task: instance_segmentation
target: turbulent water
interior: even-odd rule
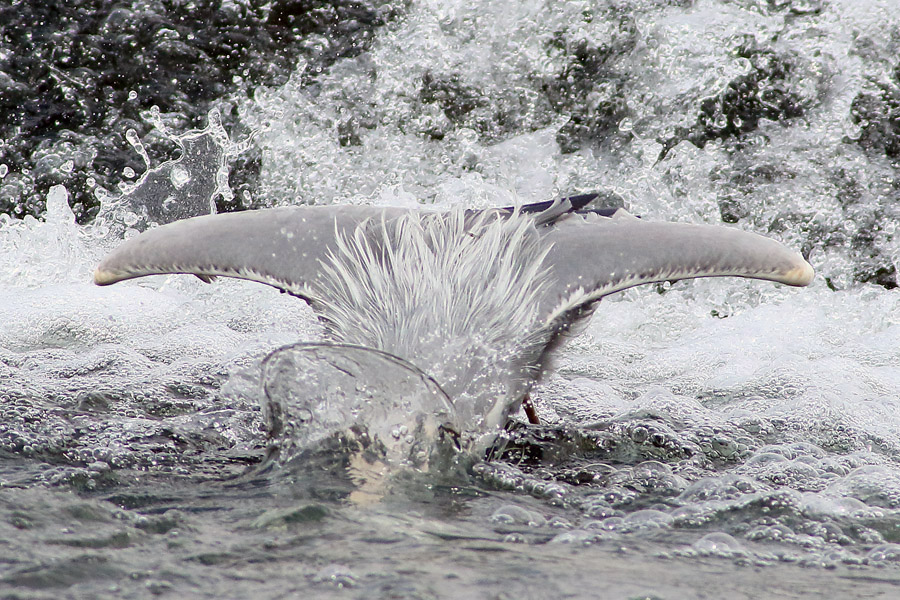
[[[40,53],[12,33],[0,42],[1,131],[0,214],[0,591],[4,597],[361,597],[892,598],[900,595],[900,253],[900,61],[900,12],[891,0],[539,2],[427,2],[298,8],[299,3],[203,2],[197,12],[261,28],[241,76],[221,67],[217,86],[170,78],[154,93],[136,84],[135,68],[162,74],[193,48],[227,39],[168,3],[81,3],[83,29],[61,27],[55,42],[44,27]],[[696,281],[634,289],[605,300],[584,333],[569,343],[533,397],[544,426],[513,422],[489,454],[433,462],[430,472],[384,466],[344,446],[267,462],[271,425],[262,360],[272,350],[298,341],[321,341],[323,330],[303,302],[252,282],[172,276],[97,288],[90,274],[103,254],[144,227],[220,207],[347,203],[405,206],[502,206],[591,191],[648,219],[729,224],[768,235],[802,251],[818,271],[812,287],[796,289],[743,280]],[[142,23],[136,63],[106,58],[80,63],[76,49],[128,42],[125,23]],[[249,85],[255,74],[287,60],[265,52],[274,39],[301,48],[292,76]],[[111,102],[93,122],[59,106],[97,107],[100,96]],[[163,105],[143,113],[114,104],[125,101]],[[181,161],[161,162],[159,148],[181,148]],[[191,118],[212,108],[201,127],[189,132]],[[297,392],[282,378],[278,393]]]

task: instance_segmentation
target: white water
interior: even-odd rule
[[[555,76],[570,55],[548,49],[555,33],[596,46],[623,44],[616,11],[581,3],[496,2],[472,4],[443,1],[416,4],[406,18],[382,31],[373,51],[338,63],[307,89],[296,79],[279,90],[262,90],[239,107],[245,124],[257,129],[263,160],[262,197],[267,204],[352,202],[397,205],[501,206],[590,190],[614,191],[644,218],[718,223],[718,199],[736,194],[748,215],[736,225],[765,233],[780,214],[787,224],[770,232],[789,245],[807,248],[819,275],[811,287],[799,290],[740,280],[703,281],[632,290],[605,301],[585,333],[570,344],[535,397],[545,421],[576,428],[582,444],[532,474],[505,463],[481,478],[489,488],[518,489],[445,526],[511,546],[538,537],[576,545],[574,564],[591,563],[585,544],[648,546],[637,556],[711,556],[769,564],[780,561],[824,565],[890,565],[900,558],[900,291],[852,281],[855,253],[824,235],[878,225],[877,248],[900,266],[892,196],[897,167],[852,143],[860,131],[847,114],[856,93],[887,77],[895,61],[900,15],[891,1],[821,3],[821,12],[799,16],[768,8],[772,3],[699,1],[685,8],[653,2],[625,3],[637,26],[636,48],[609,58],[608,68],[624,77],[630,115],[618,126],[632,141],[562,154],[555,135],[566,122],[543,104],[537,81]],[[320,329],[302,302],[257,284],[224,280],[208,286],[190,277],[154,278],[101,289],[90,285],[90,272],[104,252],[118,243],[115,227],[78,227],[65,203],[65,189],[53,188],[44,220],[0,221],[0,378],[4,402],[29,400],[18,421],[6,416],[3,452],[52,464],[50,468],[0,471],[0,486],[72,483],[82,491],[105,485],[101,475],[117,468],[218,476],[216,453],[257,453],[265,441],[256,401],[259,357],[284,343],[320,339]],[[745,33],[796,61],[788,83],[808,105],[804,116],[784,123],[764,121],[737,151],[714,139],[701,150],[685,140],[657,162],[662,146],[657,139],[693,122],[699,105],[749,67],[730,50]],[[458,123],[417,95],[424,73],[454,74],[486,100]],[[352,118],[359,122],[359,145],[340,146],[335,126]],[[580,469],[594,479],[590,486],[566,485],[563,469]],[[86,443],[70,444],[81,418],[91,423]],[[306,578],[306,582],[334,582],[340,567]],[[662,529],[678,540],[651,547],[649,538]],[[513,125],[497,125],[499,110],[515,115]],[[415,537],[435,524],[406,523]],[[844,206],[849,187],[860,194],[850,210]],[[145,440],[158,438],[161,462]],[[99,410],[91,398],[105,394]],[[442,130],[441,140],[422,132]]]

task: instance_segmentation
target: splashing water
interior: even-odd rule
[[[206,128],[184,137],[182,159],[150,167],[88,227],[75,224],[65,187],[52,187],[42,219],[0,217],[0,536],[9,549],[0,584],[28,597],[52,582],[62,594],[90,596],[160,593],[275,596],[289,589],[324,597],[407,595],[435,596],[447,588],[461,595],[584,596],[603,586],[610,595],[680,597],[696,592],[749,597],[761,584],[806,598],[895,593],[900,515],[900,318],[896,143],[891,126],[897,99],[896,12],[890,2],[710,2],[421,3],[378,32],[371,48],[318,71],[299,68],[290,82],[231,99],[261,152],[259,197],[271,204],[350,202],[405,206],[499,206],[596,189],[649,219],[725,222],[773,236],[804,251],[822,277],[802,292],[741,281],[696,281],[628,291],[607,300],[533,396],[545,427],[513,426],[468,476],[394,484],[373,504],[347,502],[360,480],[375,481],[380,471],[345,449],[331,456],[352,472],[350,488],[334,483],[300,440],[339,440],[359,422],[396,452],[375,454],[380,461],[409,461],[406,433],[439,428],[442,399],[416,370],[365,353],[365,377],[338,370],[349,357],[328,348],[289,347],[263,360],[285,344],[323,339],[322,329],[302,302],[247,282],[168,277],[97,290],[87,282],[99,257],[129,230],[211,210],[213,195],[227,193],[224,170],[244,145],[229,141],[213,113]],[[68,159],[80,167],[89,149],[75,148],[71,157],[47,154],[35,175],[3,169],[0,194],[16,196],[34,178],[63,176]],[[241,474],[267,457],[267,433],[280,431],[275,445],[286,450],[269,473]],[[343,399],[332,414],[327,401],[314,405],[321,431],[295,419],[317,397]],[[275,408],[295,418],[269,423]]]
[[[385,353],[357,346],[321,344],[298,344],[279,349],[264,360],[262,376],[269,436],[274,439],[271,449],[281,463],[304,459],[304,454],[331,442],[357,447],[354,452],[388,466],[427,469],[430,456],[442,431],[454,436],[460,430],[451,401],[434,380],[407,362]]]
[[[240,142],[232,142],[222,125],[220,112],[216,109],[209,110],[207,127],[175,136],[167,130],[158,109],[149,111],[146,117],[159,134],[171,140],[178,148],[180,155],[153,168],[146,150],[134,129],[126,131],[126,139],[143,160],[147,170],[133,183],[121,183],[119,196],[113,197],[100,189],[101,210],[96,221],[107,226],[114,224],[123,225],[131,230],[142,231],[152,224],[159,225],[194,216],[216,213],[216,199],[219,195],[228,202],[234,195],[228,184],[228,162],[250,147],[250,138]]]

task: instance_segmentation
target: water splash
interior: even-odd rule
[[[0,280],[6,284],[30,287],[54,283],[85,281],[89,272],[89,264],[98,258],[99,254],[93,246],[82,228],[76,225],[75,216],[68,203],[69,193],[63,185],[52,186],[47,196],[47,206],[43,221],[27,215],[23,220],[15,220],[6,215],[0,215]]]
[[[410,363],[386,353],[358,346],[323,344],[295,344],[275,351],[266,358],[263,365],[264,408],[268,424],[272,459],[281,465],[318,451],[333,452],[340,456],[358,456],[363,463],[387,468],[400,467],[427,469],[436,445],[443,438],[453,436],[459,429],[450,400],[436,382]]]
[[[119,196],[112,196],[107,192],[99,190],[101,205],[97,228],[117,224],[123,228],[141,231],[154,224],[159,225],[194,216],[215,213],[217,196],[229,202],[234,196],[228,184],[228,162],[249,147],[253,136],[237,142],[231,141],[223,126],[219,109],[209,110],[207,127],[176,135],[167,129],[158,110],[148,111],[145,116],[158,132],[177,146],[181,155],[153,168],[146,150],[134,129],[126,132],[126,139],[145,163],[146,171],[133,183],[121,183]]]
[[[879,125],[890,140],[891,97],[895,80],[897,16],[889,0],[831,2],[618,2],[614,14],[583,3],[430,3],[380,35],[372,51],[317,74],[315,84],[262,91],[243,110],[248,126],[269,118],[263,146],[263,189],[274,203],[349,201],[415,205],[422,201],[487,206],[599,187],[617,193],[647,217],[689,221],[730,219],[802,246],[838,293],[819,285],[798,295],[731,281],[663,286],[604,301],[591,327],[561,359],[561,373],[536,394],[542,418],[568,427],[530,428],[526,450],[475,470],[491,492],[431,527],[442,534],[428,558],[451,570],[466,562],[497,561],[491,582],[470,573],[455,580],[487,592],[559,595],[561,579],[558,564],[605,585],[645,564],[648,581],[660,573],[648,555],[651,534],[692,560],[669,560],[666,572],[696,582],[697,556],[837,567],[885,566],[884,579],[894,578],[898,555],[900,425],[897,416],[900,306],[896,292],[853,284],[856,257],[847,245],[887,249],[897,267],[895,159],[875,152]],[[125,502],[140,500],[127,472],[227,477],[255,456],[252,452],[223,472],[237,444],[253,448],[263,429],[256,410],[259,371],[248,358],[290,341],[321,337],[307,309],[266,289],[224,281],[212,286],[177,277],[97,291],[86,283],[95,241],[82,244],[56,189],[45,220],[0,221],[0,379],[3,383],[0,437],[4,483],[90,489],[116,479]],[[233,593],[237,581],[297,586],[295,532],[300,532],[315,569],[344,560],[348,551],[359,557],[358,585],[400,585],[388,576],[402,557],[421,558],[428,536],[405,508],[381,527],[393,550],[372,542],[370,514],[338,531],[334,522],[312,524],[292,514],[259,537],[247,526],[273,498],[234,498],[185,484],[179,511],[159,500],[149,511],[117,510],[103,521],[65,519],[60,488],[9,489],[2,520],[19,573],[41,586],[59,573],[82,573],[85,555],[127,573],[145,573],[147,556],[157,557],[180,590],[185,584]],[[761,121],[753,133],[722,104],[730,84],[767,73],[734,52],[745,32],[769,45],[793,73],[781,81],[757,77],[759,91],[785,86],[809,109],[801,120]],[[750,569],[730,569],[720,595],[780,580],[784,589],[836,594],[831,584],[852,581],[851,597],[876,577],[828,577],[833,571],[769,569],[734,583]],[[630,139],[630,143],[575,150],[559,142],[618,93],[631,111],[609,135],[589,122],[601,140]],[[742,130],[738,145],[712,138],[702,149],[684,139],[658,163],[662,143],[678,127],[692,128],[709,97],[708,131]],[[78,558],[60,566],[59,530],[77,530]],[[127,540],[111,534],[96,542],[126,516],[151,521]],[[20,198],[24,174],[0,168],[2,193]],[[150,581],[115,575],[97,579],[97,589],[135,585],[154,591]],[[168,169],[167,189],[186,189],[195,181],[191,170]],[[534,576],[523,582],[506,544],[517,542]],[[863,92],[873,102],[864,120],[853,122],[852,106]],[[491,528],[490,514],[498,527],[525,514],[527,524],[509,532]],[[425,595],[446,581],[416,573]],[[637,551],[599,557],[595,544]],[[547,540],[572,544],[557,561]],[[180,529],[182,546],[153,532]],[[600,580],[597,564],[624,566]],[[294,491],[305,483],[298,468],[289,470]],[[447,528],[468,540],[449,549]],[[209,567],[228,545],[226,569]],[[230,395],[239,377],[246,386],[240,402]],[[22,514],[44,527],[18,528]],[[545,89],[558,94],[559,109],[549,106]],[[631,48],[625,25],[638,24]],[[801,5],[819,6],[812,14],[796,12]],[[51,167],[65,174],[68,156]]]

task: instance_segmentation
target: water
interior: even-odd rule
[[[443,1],[413,4],[376,32],[367,48],[327,63],[303,62],[286,84],[221,97],[244,128],[225,139],[215,119],[199,131],[156,129],[152,136],[206,157],[164,163],[145,177],[137,160],[135,179],[166,188],[165,193],[101,191],[100,219],[78,225],[69,194],[81,185],[56,175],[41,219],[0,217],[0,589],[12,597],[466,597],[760,597],[895,597],[900,589],[900,312],[896,136],[898,14],[891,2],[662,2],[588,3],[484,2],[473,6]],[[486,207],[594,190],[650,219],[730,223],[776,237],[806,253],[819,274],[812,287],[799,290],[740,280],[698,281],[631,290],[605,300],[585,332],[568,345],[534,397],[545,426],[512,425],[486,463],[472,456],[424,474],[335,450],[270,463],[261,362],[269,352],[290,343],[321,340],[322,330],[303,302],[250,282],[169,277],[95,288],[89,274],[104,253],[151,222],[209,209],[212,196],[230,194],[221,169],[255,144],[259,154],[259,179],[247,204],[358,203]],[[4,195],[46,176],[4,168]],[[75,145],[69,152],[81,177],[90,148]],[[165,199],[193,186],[193,206]],[[113,139],[100,123],[91,139]]]

